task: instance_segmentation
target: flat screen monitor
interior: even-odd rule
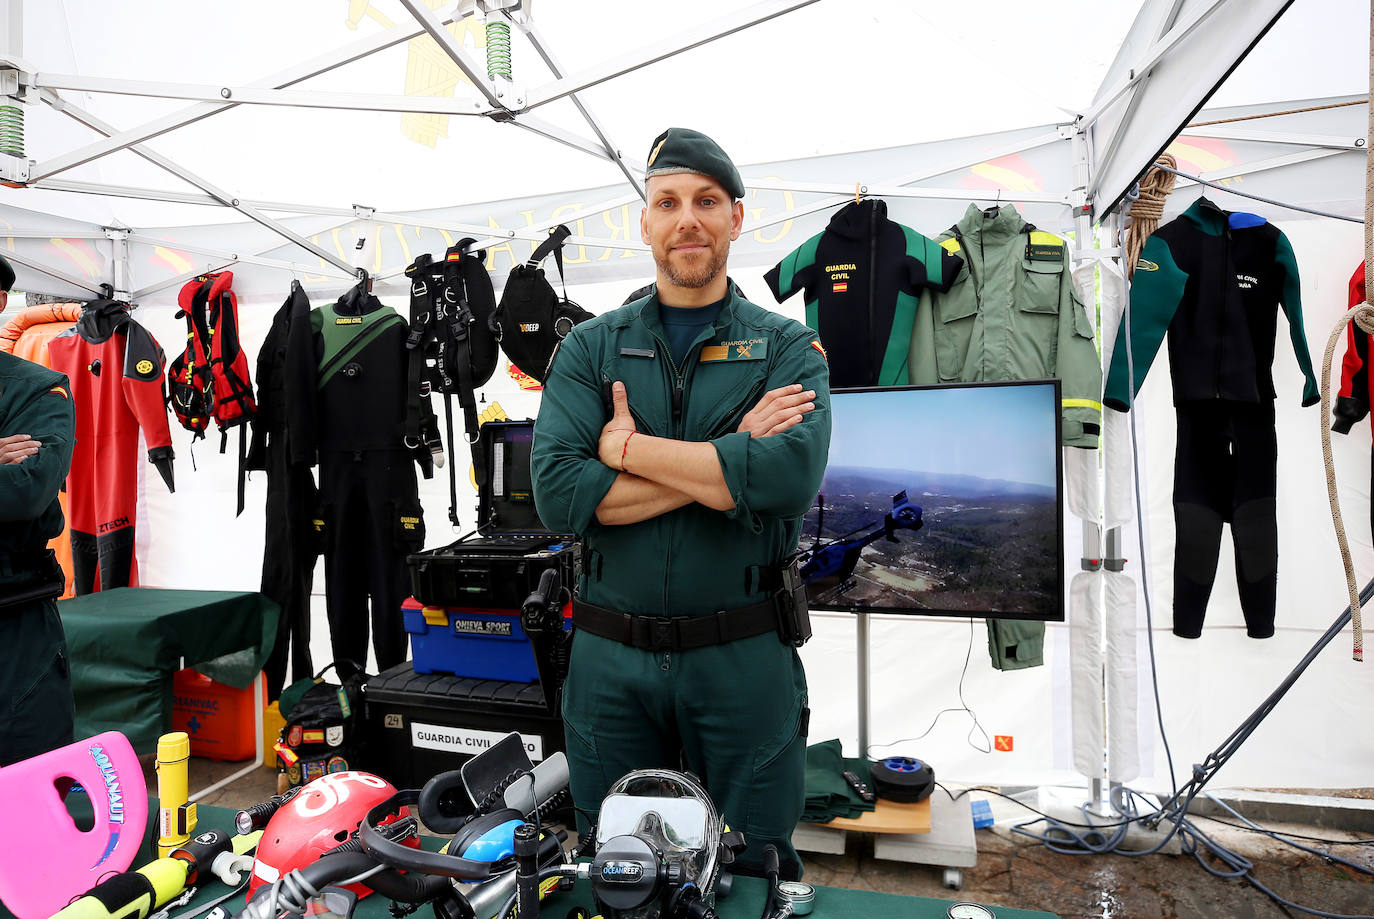
[[[1062,483],[1059,380],[833,390],[830,452],[822,488],[804,523],[801,539],[802,571],[812,609],[1054,621],[1064,620]]]

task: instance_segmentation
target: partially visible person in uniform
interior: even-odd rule
[[[0,669],[0,767],[25,759],[73,742],[74,708],[66,641],[54,600],[64,591],[64,575],[47,543],[62,531],[63,517],[58,497],[70,466],[74,442],[74,416],[67,376],[0,351],[0,647],[6,662]],[[0,256],[0,311],[4,310],[16,274],[7,260]]]
[[[654,292],[573,328],[554,358],[536,422],[532,462],[537,509],[545,526],[583,539],[584,569],[574,606],[575,637],[563,706],[573,797],[584,832],[610,784],[634,768],[683,768],[700,777],[727,824],[744,833],[750,846],[734,869],[757,873],[764,843],[778,846],[784,877],[800,877],[801,863],[789,839],[803,809],[808,702],[805,676],[796,649],[809,633],[804,604],[794,603],[795,563],[802,518],[816,497],[827,461],[830,426],[827,358],[813,330],[746,301],[727,281],[728,248],[742,230],[744,186],[736,167],[715,141],[695,131],[672,127],[656,139],[649,153],[641,231],[658,267]]]

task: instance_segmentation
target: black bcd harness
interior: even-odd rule
[[[493,287],[484,266],[484,253],[465,251],[476,240],[466,237],[448,249],[441,263],[428,254],[419,255],[404,272],[411,282],[409,335],[406,344],[409,356],[406,431],[407,445],[414,449],[423,443],[437,454],[441,438],[426,396],[436,390],[444,395],[446,428],[450,457],[453,453],[454,437],[452,397],[456,394],[463,413],[465,434],[473,459],[475,479],[480,487],[486,480],[486,471],[478,441],[479,425],[474,391],[492,377],[500,352],[490,322],[496,307]],[[449,462],[450,522],[457,524],[456,464]]]

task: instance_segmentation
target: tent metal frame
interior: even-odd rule
[[[23,0],[0,0],[0,81],[0,89],[26,101],[40,101],[104,136],[98,140],[25,167],[27,184],[40,189],[231,208],[337,270],[341,279],[352,279],[360,270],[346,259],[323,248],[267,212],[291,216],[323,216],[435,229],[478,237],[476,248],[516,239],[541,240],[550,227],[619,207],[644,196],[642,172],[625,161],[622,150],[579,92],[813,4],[818,0],[766,0],[574,73],[565,72],[550,44],[525,12],[507,7],[495,12],[520,29],[554,78],[528,92],[521,83],[487,77],[485,65],[473,60],[446,28],[459,17],[435,13],[421,0],[400,0],[415,22],[393,26],[243,86],[147,81],[41,72],[24,60],[22,42]],[[608,161],[617,167],[633,192],[533,226],[506,228],[447,222],[355,205],[346,208],[244,199],[145,146],[147,141],[230,110],[241,104],[487,117]],[[832,183],[756,180],[748,188],[826,195],[748,228],[754,231],[841,204],[857,193],[901,198],[989,199],[969,188],[912,187],[913,183],[1049,143],[1072,143],[1073,186],[1065,192],[1001,192],[998,201],[1064,203],[1071,207],[1076,227],[1075,263],[1080,266],[1119,256],[1119,249],[1092,249],[1093,202],[1100,197],[1103,167],[1120,157],[1121,131],[1114,132],[1101,152],[1093,148],[1093,128],[1107,113],[1124,104],[1123,122],[1130,119],[1152,70],[1230,0],[1206,0],[1179,20],[1185,0],[1176,1],[1127,76],[1109,87],[1073,122],[994,151],[851,190]],[[444,99],[371,93],[340,93],[292,87],[427,33],[469,79],[476,94]],[[1363,138],[1217,126],[1180,135],[1294,145],[1308,149],[1205,175],[1209,178],[1227,178],[1320,159],[1365,147]],[[61,179],[61,173],[127,149],[195,188],[195,193]],[[123,130],[107,123],[61,94],[70,90],[192,100],[194,104]],[[129,242],[162,244],[125,227],[66,233],[71,238],[110,241],[116,297],[137,299],[204,273],[201,268],[129,293]],[[227,265],[246,262],[317,273],[321,270],[259,253],[245,254],[175,243],[171,246]],[[868,622],[859,615],[859,747],[868,749]],[[594,135],[586,138],[533,116],[534,109],[568,98]],[[92,293],[89,283],[25,255],[8,256],[32,269]],[[1085,521],[1085,556],[1104,543],[1110,556],[1116,535]],[[623,249],[647,249],[640,243],[571,236],[568,243]],[[1105,811],[1102,779],[1091,777],[1095,812]],[[0,234],[21,237],[39,233],[16,228]]]

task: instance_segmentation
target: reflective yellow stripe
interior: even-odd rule
[[[1054,234],[1043,231],[1036,230],[1031,232],[1029,240],[1031,244],[1057,246],[1062,245],[1062,240]]]
[[[1088,408],[1100,412],[1102,408],[1101,403],[1093,400],[1076,398],[1066,398],[1061,400],[1061,403],[1064,408]]]
[[[941,242],[939,245],[951,254],[955,254],[960,251],[961,246],[956,238],[951,238]]]

